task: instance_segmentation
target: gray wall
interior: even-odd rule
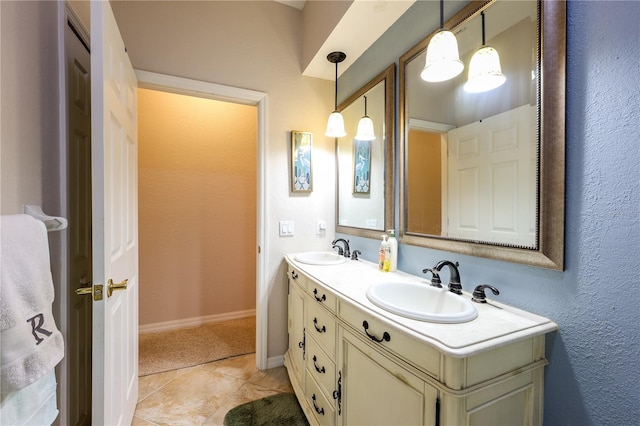
[[[53,2],[37,2],[1,1],[1,86],[0,132],[1,148],[1,214],[22,213],[22,205],[27,204],[41,205],[47,214],[60,215],[58,155],[59,144],[58,107],[57,3]]]
[[[640,3],[636,1],[569,1],[567,5],[567,36],[566,191],[565,271],[560,272],[402,245],[399,249],[399,269],[416,275],[442,258],[459,260],[463,285],[468,292],[478,283],[492,283],[501,289],[498,300],[550,318],[559,325],[559,331],[547,338],[547,356],[550,362],[545,375],[544,425],[636,425],[640,416],[640,371],[635,364],[640,360],[640,327],[638,319],[640,296],[640,148],[640,90],[638,85],[640,45]],[[360,59],[339,80],[342,98],[350,94],[411,47],[437,25],[437,17],[433,16],[433,25],[420,19],[414,8],[423,7],[426,2],[419,2]],[[374,260],[379,241],[350,237],[353,247],[363,250],[365,259]],[[450,6],[444,16],[451,16],[457,4],[444,3]]]

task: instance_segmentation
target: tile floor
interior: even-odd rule
[[[139,397],[132,426],[167,425],[222,425],[224,417],[228,410],[242,403],[283,392],[293,392],[284,366],[260,372],[256,367],[255,353],[183,369],[141,377],[139,379]]]

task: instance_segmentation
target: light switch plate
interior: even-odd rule
[[[281,237],[284,236],[293,236],[295,231],[295,228],[294,221],[280,221],[279,224],[279,234]]]

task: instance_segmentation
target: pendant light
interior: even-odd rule
[[[338,63],[342,62],[346,58],[346,54],[342,52],[332,52],[327,57],[328,61],[335,64],[335,104],[333,113],[330,114],[325,135],[329,137],[341,137],[346,136],[346,134],[343,117],[341,113],[337,111],[337,95],[338,67]]]
[[[365,141],[371,141],[376,139],[374,131],[374,125],[372,120],[367,114],[367,97],[364,95],[365,112],[363,117],[359,121],[357,129],[357,133],[355,137],[356,140]]]
[[[444,29],[444,23],[443,0],[440,0],[440,30],[436,32],[429,42],[426,54],[426,63],[425,67],[421,73],[421,78],[428,82],[442,82],[453,78],[460,74],[465,66],[459,58],[459,51],[456,37],[452,32]]]
[[[489,91],[503,85],[507,78],[502,74],[499,56],[498,52],[494,48],[485,45],[485,17],[484,12],[481,12],[482,22],[482,47],[475,52],[471,59],[469,66],[468,80],[464,87],[464,91],[472,93],[477,93]]]

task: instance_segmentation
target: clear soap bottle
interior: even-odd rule
[[[395,231],[392,229],[388,231],[389,235],[388,242],[390,255],[389,260],[389,271],[394,273],[397,269],[398,247],[398,243],[395,237]]]

